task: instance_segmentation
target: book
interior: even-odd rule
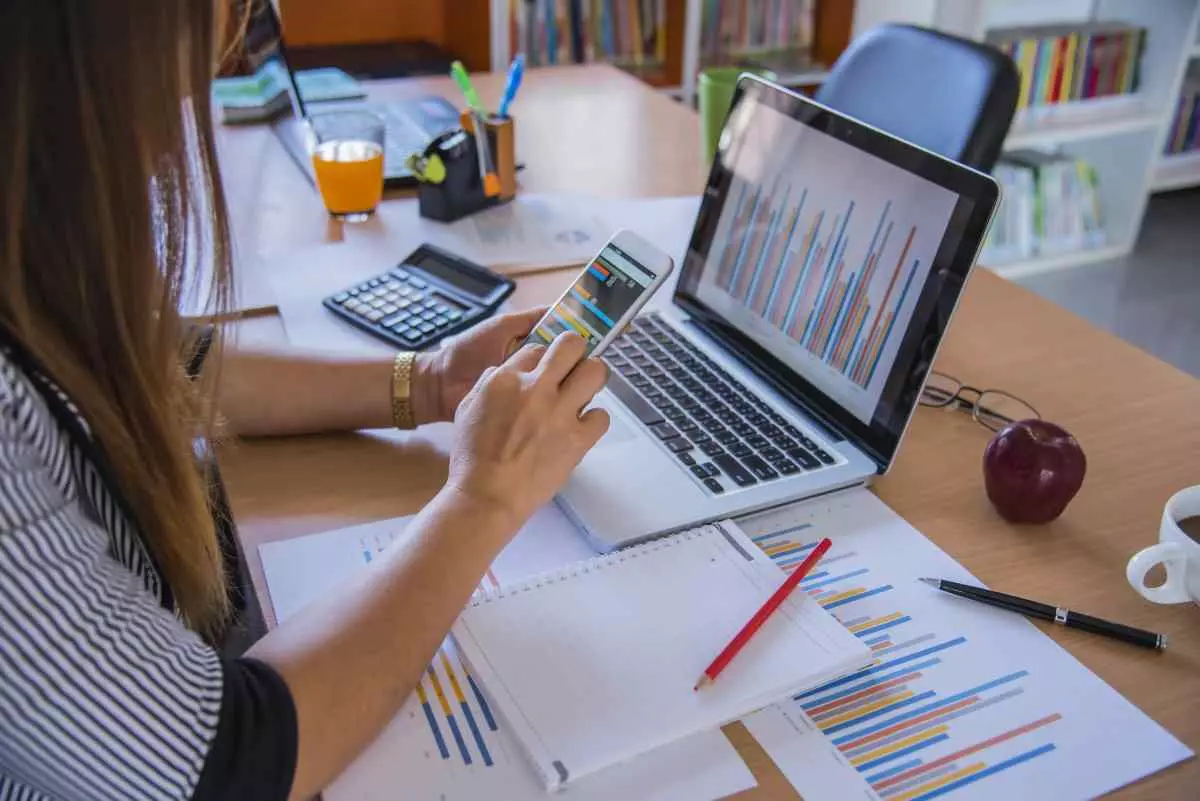
[[[585,561],[510,587],[483,590],[464,610],[451,631],[457,647],[549,789],[559,789],[577,779],[701,731],[710,730],[761,707],[859,668],[870,662],[870,649],[804,592],[793,593],[714,683],[697,692],[692,688],[707,666],[783,581],[785,573],[734,524],[726,520]]]
[[[257,122],[270,119],[291,104],[286,91],[288,80],[284,66],[279,61],[267,61],[252,75],[214,79],[212,87],[212,97],[219,110],[221,122],[227,124]],[[366,93],[361,84],[351,76],[338,68],[320,68],[296,72],[296,81],[301,97],[306,104],[365,97]]]
[[[1002,188],[1002,200],[981,256],[981,262],[996,265],[1028,258],[1102,246],[1106,241],[1098,177],[1095,169],[1085,161],[1065,154],[1028,150],[1007,152],[994,169],[994,176]]]
[[[1187,77],[1184,81],[1172,118],[1172,122],[1167,131],[1164,153],[1168,155],[1182,153],[1200,149],[1200,77]]]
[[[705,0],[701,5],[701,58],[705,65],[737,64],[747,66],[768,66],[759,62],[759,56],[788,55],[791,61],[802,63],[808,59],[812,46],[816,4],[813,0]]]
[[[1072,25],[1043,25],[999,28],[988,31],[986,41],[1012,58],[1021,76],[1018,109],[1077,101],[1096,97],[1135,93],[1139,88],[1141,60],[1145,47],[1146,29],[1120,22],[1097,22]]]
[[[523,51],[530,66],[593,62],[598,61],[633,67],[661,67],[665,60],[666,26],[666,0],[522,0],[512,3],[509,29],[514,51]]]

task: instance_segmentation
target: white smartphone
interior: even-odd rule
[[[598,356],[621,332],[669,275],[674,265],[671,257],[631,231],[621,229],[610,239],[535,327],[525,342],[548,344],[564,331],[575,331],[587,341],[587,356]]]

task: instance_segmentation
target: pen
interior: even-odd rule
[[[507,118],[508,110],[520,87],[523,76],[525,58],[523,54],[518,54],[510,65],[504,90],[498,112],[498,117]]]
[[[694,687],[695,692],[715,680],[718,676],[769,618],[832,545],[831,539],[823,538],[803,561],[741,629],[701,675]]]
[[[473,120],[480,174],[485,196],[494,197],[500,194],[500,184],[494,168],[488,142],[482,106],[479,97],[470,80],[462,61],[456,60],[451,64],[451,76],[463,93]]]
[[[482,113],[483,109],[478,95],[462,62],[456,59],[451,66],[451,76],[462,92],[470,109],[475,112]]]
[[[1051,621],[1069,628],[1079,629],[1154,650],[1164,650],[1167,646],[1167,636],[1086,615],[1063,608],[1019,597],[946,580],[921,577],[922,582],[944,592],[1030,617]]]

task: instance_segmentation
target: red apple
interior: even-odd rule
[[[1069,432],[1054,424],[1041,420],[1032,419],[1014,422],[997,432],[984,450],[983,467],[987,496],[1001,516],[1012,523],[1046,523],[1058,517],[1081,487],[1086,471],[1086,459],[1080,444]]]

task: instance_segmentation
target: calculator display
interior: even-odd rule
[[[497,283],[473,275],[450,265],[436,258],[427,255],[423,255],[407,262],[407,265],[418,269],[477,298],[484,298],[495,289]]]

